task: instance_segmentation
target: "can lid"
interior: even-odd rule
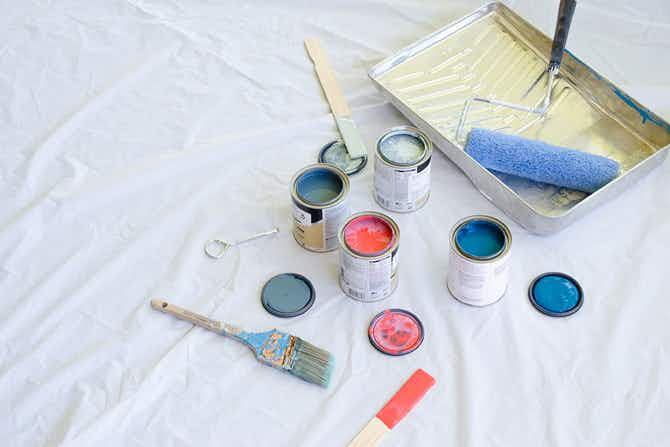
[[[553,317],[563,317],[576,313],[581,307],[583,303],[583,291],[578,281],[565,273],[557,272],[548,272],[540,275],[533,280],[529,287],[529,298],[533,306],[540,312]]]
[[[338,167],[348,175],[352,175],[362,170],[367,162],[367,156],[356,158],[351,158],[344,143],[339,140],[335,140],[322,147],[318,156],[318,160],[320,163],[324,163]]]
[[[422,344],[424,337],[424,330],[421,321],[412,313],[406,310],[400,309],[388,309],[381,312],[374,317],[369,325],[368,334],[370,342],[374,348],[385,354],[393,356],[399,356],[411,353],[415,350]]]
[[[265,284],[261,292],[261,302],[264,308],[270,313],[276,316],[284,318],[294,317],[303,314],[312,307],[315,300],[315,290],[310,280],[304,276],[296,273],[283,273],[270,278]]]

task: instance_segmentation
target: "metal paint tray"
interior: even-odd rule
[[[461,139],[456,141],[455,132],[464,101],[475,95],[527,104],[538,104],[545,91],[540,85],[524,100],[520,97],[547,65],[552,40],[502,4],[495,1],[419,41],[373,67],[368,75],[387,97],[406,117],[427,134],[446,155],[459,166],[484,195],[518,223],[535,233],[548,234],[559,231],[603,202],[619,193],[663,161],[670,146],[670,125],[644,107],[566,50],[558,81],[554,87],[552,104],[545,117],[489,105],[473,105]],[[471,127],[482,127],[504,131],[562,146],[575,148],[616,159],[622,166],[621,176],[591,195],[488,171],[463,151],[465,137]]]

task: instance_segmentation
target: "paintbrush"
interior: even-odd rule
[[[334,357],[328,352],[315,346],[296,336],[273,329],[269,331],[257,333],[247,332],[238,327],[220,322],[179,307],[158,299],[152,299],[151,306],[155,309],[219,334],[227,336],[243,343],[250,347],[255,354],[257,360],[262,363],[288,373],[304,380],[324,387],[328,387],[334,365]]]

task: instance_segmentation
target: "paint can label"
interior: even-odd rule
[[[294,200],[293,205],[294,235],[297,242],[302,246],[311,250],[320,251],[327,251],[336,249],[339,245],[338,236],[338,231],[349,214],[349,209],[348,202],[345,200],[331,207],[321,209],[311,208],[301,205]]]
[[[430,158],[418,166],[408,169],[399,169],[387,165],[377,157],[375,160],[374,183],[375,198],[381,206],[390,210],[404,212],[416,210],[422,206],[428,198],[430,190]]]
[[[397,270],[397,258],[396,253],[390,254],[386,257],[379,259],[373,260],[355,257],[341,250],[341,269],[340,280],[343,291],[349,296],[355,299],[368,302],[377,301],[387,297],[392,293],[394,289]]]
[[[502,297],[507,288],[509,272],[509,252],[498,259],[485,263],[479,263],[463,258],[452,247],[450,255],[447,281],[450,292],[458,299],[469,305],[482,306],[493,303]]]

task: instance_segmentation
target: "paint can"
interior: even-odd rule
[[[374,176],[374,196],[379,205],[388,210],[398,212],[410,212],[421,208],[427,201],[430,195],[430,167],[432,152],[432,144],[426,135],[418,129],[407,126],[401,126],[390,129],[377,140],[375,155]]]
[[[293,235],[298,244],[309,250],[317,252],[325,252],[335,250],[338,246],[338,231],[349,214],[348,196],[350,188],[348,176],[339,168],[326,164],[314,164],[305,167],[296,173],[291,182],[291,196],[293,204]]]
[[[366,211],[352,215],[346,220],[339,233],[340,249],[340,272],[339,279],[340,285],[345,294],[354,299],[365,302],[379,301],[390,296],[397,286],[398,280],[398,253],[400,234],[398,224],[387,215],[372,211]]]
[[[509,228],[501,221],[493,217],[482,215],[475,215],[460,220],[453,228],[451,232],[450,252],[447,279],[447,285],[450,292],[455,298],[464,303],[475,306],[485,306],[493,303],[502,298],[507,289],[512,238]]]

